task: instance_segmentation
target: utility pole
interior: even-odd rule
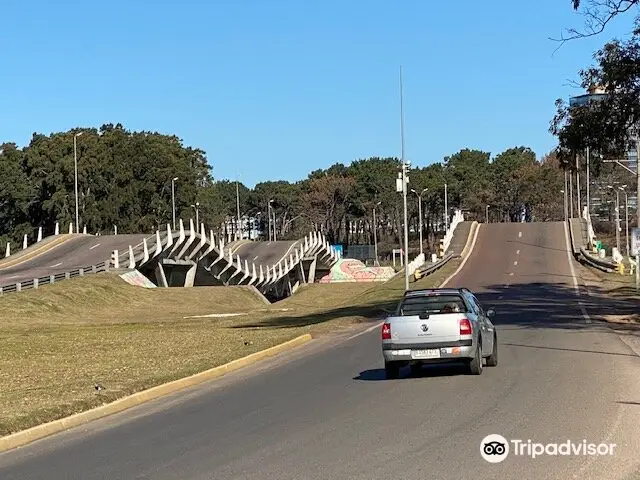
[[[172,180],[172,207],[173,227],[174,231],[176,228],[176,217],[175,196],[175,182],[180,178],[176,177],[175,176]]]
[[[242,228],[240,214],[239,190],[239,183],[237,178],[236,183],[236,196],[237,218],[237,223],[236,234],[238,235],[238,239],[242,239]]]
[[[625,197],[625,227],[626,233],[625,237],[626,241],[626,254],[628,258],[630,255],[629,232],[629,226],[628,203],[628,194],[626,190],[627,185],[623,185],[620,189],[624,193]]]
[[[272,221],[271,212],[271,204],[273,200],[271,198],[268,202],[268,225],[269,237],[269,241],[273,240],[272,239],[272,226],[271,219]]]
[[[590,219],[590,150],[588,145],[586,151],[586,194],[587,214]]]
[[[640,228],[640,135],[637,129],[636,132],[636,156],[637,154],[636,163],[636,192],[637,194],[636,205],[637,227]]]
[[[573,176],[569,174],[569,199],[570,201],[568,202],[570,207],[570,218],[574,218],[573,207]]]
[[[489,207],[491,206],[487,205],[486,206],[486,223],[489,223]]]
[[[419,194],[415,189],[411,189],[411,192],[415,193],[418,197],[419,215],[419,234],[420,250],[420,254],[423,254],[423,227],[422,204],[422,195],[429,189],[425,188]]]
[[[404,263],[405,291],[409,289],[409,278],[408,265],[409,261],[408,248],[408,226],[407,203],[407,186],[408,182],[407,171],[407,164],[405,160],[404,120],[403,92],[402,65],[400,67],[400,105],[401,127],[401,144],[402,180],[403,209],[404,225]]]
[[[567,171],[565,168],[564,173],[564,188],[563,193],[564,205],[564,210],[565,222],[567,222],[569,217],[568,204],[568,184]]]
[[[378,252],[377,237],[377,229],[376,212],[376,208],[381,204],[381,200],[374,205],[373,210],[373,228],[374,242],[374,246],[375,266],[379,266]]]
[[[448,229],[448,197],[447,188],[447,184],[445,181],[444,188],[444,207],[445,213],[444,211],[445,221],[445,233]]]
[[[77,137],[81,136],[84,132],[78,132],[80,133],[75,133],[73,138],[74,142],[74,169],[75,199],[75,213],[76,233],[80,234],[79,215],[79,209],[78,186],[78,175],[77,152]]]
[[[577,217],[580,218],[581,216],[581,211],[580,190],[579,169],[579,165],[578,156],[576,153],[576,182],[577,204]]]

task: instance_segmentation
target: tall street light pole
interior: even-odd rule
[[[445,213],[444,211],[445,219],[445,231],[449,230],[448,229],[448,197],[447,188],[447,184],[445,181],[444,188],[444,205]]]
[[[586,151],[586,199],[587,213],[589,219],[590,217],[590,150],[588,145]]]
[[[489,209],[490,205],[486,205],[486,223],[489,223],[489,216],[488,218],[489,213]]]
[[[268,202],[268,221],[269,241],[272,241],[272,224],[271,219],[272,221],[271,212],[271,205],[273,201],[271,198]]]
[[[408,182],[407,171],[407,164],[405,160],[404,121],[403,92],[402,65],[400,67],[400,105],[401,127],[401,144],[402,180],[403,207],[404,227],[404,265],[405,291],[409,289],[409,276],[408,265],[409,261],[408,248],[408,226],[407,203],[407,186]]]
[[[619,201],[619,197],[620,187],[616,188],[612,185],[608,185],[608,188],[615,190],[616,196],[616,205],[615,209],[616,213],[616,227],[615,225],[616,233],[616,246],[619,253],[620,249],[620,228]]]
[[[422,204],[422,196],[429,188],[424,188],[419,194],[415,189],[411,189],[411,193],[412,192],[416,194],[418,198],[419,214],[419,231],[420,253],[422,256],[423,252],[423,227]]]
[[[629,226],[628,203],[628,194],[626,190],[627,185],[624,185],[618,188],[624,193],[625,197],[625,226],[626,254],[628,258],[630,255],[629,232]]]
[[[239,190],[239,183],[237,179],[236,182],[236,199],[237,219],[237,223],[236,234],[240,240],[241,237],[242,239],[242,228],[240,214]]]
[[[79,227],[79,209],[78,186],[78,175],[77,152],[77,137],[82,136],[83,132],[78,133],[74,134],[74,167],[75,175],[74,173],[75,193],[75,213],[76,233],[80,233]]]
[[[374,205],[373,210],[373,227],[374,243],[374,247],[375,265],[378,266],[379,264],[378,254],[377,235],[376,207],[381,204],[381,200]]]
[[[198,231],[200,231],[199,218],[199,202],[197,202],[193,205],[190,206],[194,208],[196,215],[196,227]]]
[[[175,182],[180,178],[175,176],[172,180],[172,209],[173,227],[174,231],[176,228],[176,217],[175,196]]]

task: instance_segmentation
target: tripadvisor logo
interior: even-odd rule
[[[551,443],[545,444],[517,439],[508,440],[499,434],[491,434],[482,439],[480,446],[480,453],[484,460],[490,463],[499,463],[505,460],[510,453],[517,456],[524,456],[534,458],[545,455],[552,456],[596,456],[613,455],[616,444],[598,443],[600,444],[588,443],[585,439],[581,442],[572,442],[570,439],[560,443]]]

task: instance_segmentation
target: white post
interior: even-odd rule
[[[28,245],[28,241],[27,234],[25,234],[23,240],[23,249],[26,249]]]
[[[56,222],[55,227],[54,235],[59,235],[59,224],[60,223]]]
[[[5,257],[9,257],[10,255],[10,243],[8,242],[6,246],[6,252]]]
[[[38,230],[37,241],[38,242],[42,241],[43,231],[42,227],[40,226]]]

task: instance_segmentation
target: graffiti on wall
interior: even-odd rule
[[[137,270],[131,270],[120,275],[120,277],[128,283],[132,285],[147,288],[156,288],[155,284]]]
[[[361,261],[354,259],[340,259],[331,269],[329,274],[320,279],[319,283],[356,282],[366,282],[387,281],[395,275],[395,270],[391,267],[371,267],[367,266]]]

